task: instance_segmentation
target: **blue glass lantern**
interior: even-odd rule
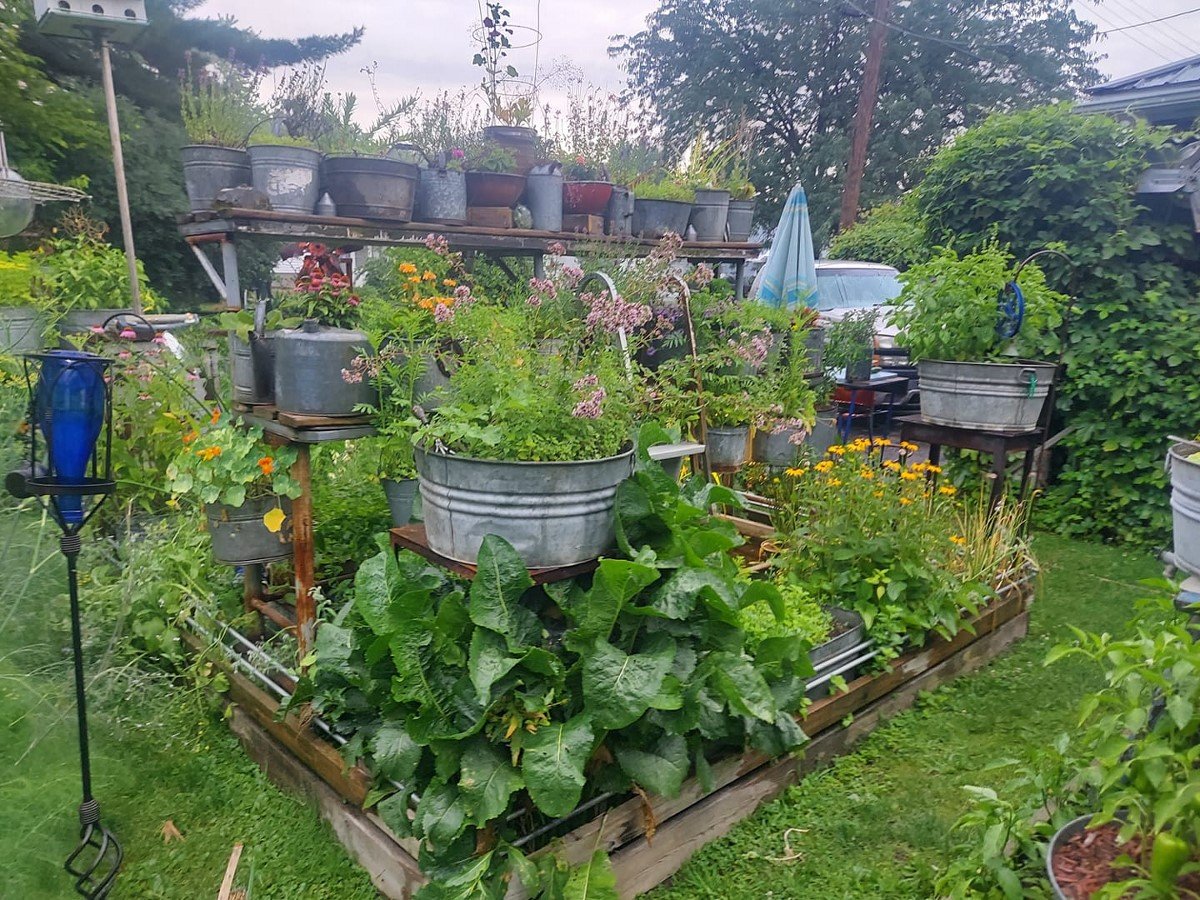
[[[115,489],[111,474],[111,389],[107,375],[111,360],[81,351],[55,350],[26,356],[26,376],[30,389],[30,454],[27,483],[28,494],[48,497],[52,511],[63,530],[78,532],[97,508],[100,500]]]

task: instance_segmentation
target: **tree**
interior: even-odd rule
[[[813,0],[662,0],[642,33],[616,37],[611,52],[625,58],[631,91],[660,120],[668,142],[682,147],[697,128],[721,128],[744,112],[762,124],[752,173],[764,196],[768,213],[781,205],[794,181],[807,187],[818,243],[823,243],[835,224],[870,20],[864,2]],[[1069,96],[1098,78],[1088,46],[1094,28],[1074,17],[1069,0],[933,0],[895,5],[864,187],[864,205],[894,197],[918,181],[926,156],[988,112]]]

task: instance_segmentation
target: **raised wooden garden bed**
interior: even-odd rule
[[[621,896],[631,898],[669,879],[695,851],[726,834],[733,826],[803,776],[840,755],[887,718],[911,706],[919,694],[986,665],[1026,634],[1036,575],[1030,571],[1001,588],[1000,597],[951,640],[934,638],[922,649],[895,660],[883,672],[857,677],[841,692],[812,703],[801,722],[811,740],[798,754],[773,760],[755,752],[713,763],[714,791],[705,793],[695,778],[686,781],[678,798],[601,797],[586,804],[570,816],[529,833],[516,844],[533,853],[554,837],[560,855],[574,863],[584,862],[599,846],[610,852]],[[318,723],[303,723],[294,715],[279,719],[280,700],[267,690],[286,691],[254,662],[232,655],[223,662],[230,676],[230,699],[235,705],[230,725],[250,754],[277,784],[304,797],[328,821],[344,846],[369,872],[377,888],[388,898],[408,898],[424,883],[416,859],[416,842],[395,837],[377,816],[360,808],[370,784],[370,775],[358,767],[348,769]],[[525,896],[517,884],[508,893],[515,900]],[[197,650],[206,644],[198,637],[188,636]]]

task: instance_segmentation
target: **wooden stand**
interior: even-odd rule
[[[468,225],[481,228],[502,229],[511,229],[513,225],[513,214],[511,208],[503,207],[469,207],[467,217]]]
[[[563,215],[563,230],[574,234],[595,235],[604,235],[604,218],[600,216],[588,215]]]

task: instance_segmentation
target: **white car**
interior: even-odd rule
[[[898,270],[890,266],[876,263],[823,259],[816,262],[818,293],[818,322],[827,325],[839,321],[851,312],[872,307],[879,312],[876,326],[877,344],[880,348],[894,348],[897,329],[891,322],[886,305],[900,294],[902,286],[898,280]]]

